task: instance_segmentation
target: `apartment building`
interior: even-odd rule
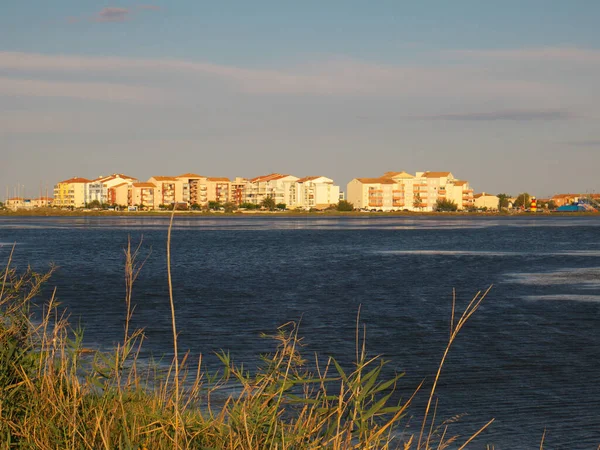
[[[93,180],[86,184],[85,193],[85,203],[87,204],[93,201],[97,201],[104,205],[106,203],[111,204],[115,204],[109,200],[109,189],[117,185],[124,183],[130,184],[138,180],[137,179],[121,174],[113,174],[108,176],[101,176]]]
[[[109,205],[128,206],[134,206],[129,203],[130,196],[130,192],[132,185],[136,182],[124,182],[108,188],[107,193],[107,202]]]
[[[154,201],[153,208],[157,209],[161,205],[172,205],[176,203],[184,203],[184,181],[180,178],[164,176],[154,176],[147,181],[156,187],[156,191],[154,197]]]
[[[79,177],[75,177],[70,179],[59,182],[54,188],[54,206],[61,207],[72,207],[77,208],[84,207],[86,203],[86,184],[91,182],[91,180]]]
[[[209,177],[206,179],[207,195],[207,202],[218,202],[222,204],[225,203],[230,202],[231,198],[230,191],[231,182],[229,178],[223,177]]]
[[[293,190],[292,187],[299,178],[294,176],[275,173],[257,177],[250,180],[246,185],[245,197],[244,202],[256,204],[260,204],[266,197],[272,197],[277,204],[284,203],[287,205],[292,205],[294,200]]]
[[[162,197],[157,194],[158,189],[155,184],[148,182],[135,182],[128,186],[128,199],[126,204],[129,206],[137,206],[143,209],[156,209],[161,202]],[[116,189],[122,192],[123,187],[121,186]]]
[[[439,198],[453,201],[458,205],[458,209],[466,209],[473,205],[473,190],[469,187],[468,182],[461,180],[456,180],[450,172],[417,172],[414,176],[405,172],[386,172],[383,176],[376,178],[358,178],[351,180],[347,187],[347,200],[354,204],[355,208],[388,211],[406,210],[413,211],[433,211]]]
[[[333,180],[323,176],[308,176],[297,180],[291,187],[292,191],[290,195],[291,202],[287,205],[290,207],[308,209],[314,208],[319,209],[324,209],[339,202],[340,192],[339,186],[333,185]]]
[[[182,201],[187,203],[190,206],[195,204],[201,206],[207,204],[207,194],[206,181],[207,177],[192,173],[186,173],[176,177],[182,184]]]

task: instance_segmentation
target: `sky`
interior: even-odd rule
[[[27,0],[0,3],[0,198],[17,193],[32,197],[50,191],[58,181],[76,176],[90,178],[119,172],[145,180],[154,175],[176,175],[190,171],[204,176],[251,177],[276,172],[298,176],[325,175],[343,188],[354,177],[377,177],[387,171],[451,171],[456,178],[468,180],[476,192],[517,194],[524,191],[540,197],[569,192],[600,192],[600,0],[506,0],[496,3],[478,0],[366,1],[345,0],[261,1],[148,0],[148,4],[135,1]]]

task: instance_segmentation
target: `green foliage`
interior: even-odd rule
[[[226,351],[217,355],[223,364],[222,373],[208,373],[203,366],[187,367],[183,357],[180,375],[183,401],[178,403],[174,394],[173,365],[166,378],[155,368],[146,369],[136,361],[144,337],[141,329],[130,331],[129,324],[134,308],[131,303],[132,287],[142,266],[135,262],[138,250],[128,247],[126,253],[126,313],[124,339],[111,351],[95,351],[83,348],[83,334],[70,326],[52,298],[45,306],[41,318],[34,323],[30,319],[29,306],[51,274],[38,275],[30,270],[20,276],[9,266],[0,278],[0,438],[4,448],[33,449],[75,448],[150,449],[196,448],[201,449],[315,449],[349,450],[401,448],[419,450],[448,448],[457,437],[436,432],[435,413],[429,418],[429,403],[422,428],[433,430],[425,436],[426,445],[420,446],[422,435],[412,435],[402,420],[416,392],[404,400],[398,400],[397,386],[402,374],[384,378],[385,360],[367,354],[364,337],[356,330],[356,361],[346,364],[330,358],[322,362],[313,354],[309,365],[301,354],[302,346],[297,327],[293,322],[279,328],[275,336],[267,336],[277,344],[273,353],[263,356],[254,373],[234,365]],[[458,320],[453,311],[449,348],[458,332],[484,297],[478,294]],[[443,363],[443,358],[430,395],[430,404]]]
[[[92,209],[98,209],[102,208],[103,205],[102,204],[99,200],[92,200],[91,202],[87,203],[86,207]]]
[[[260,208],[260,205],[254,204],[255,203],[244,202],[246,203],[241,203],[238,208],[250,210],[255,210]]]
[[[547,204],[546,203],[546,208],[549,210],[555,210],[557,207],[556,202],[553,200],[549,200]]]
[[[419,194],[417,192],[415,195],[414,193],[413,206],[415,208],[422,208],[422,200]]]
[[[232,202],[227,202],[223,204],[224,211],[227,213],[231,213],[235,211],[238,208],[236,204]]]
[[[497,195],[498,199],[499,199],[498,204],[498,210],[508,209],[509,205],[509,201],[510,197],[508,194],[502,193]]]
[[[434,208],[435,211],[442,212],[453,212],[458,210],[458,206],[454,201],[446,199],[438,199]]]
[[[285,203],[279,203],[276,205],[276,209],[281,210],[286,210],[287,206]]]
[[[529,194],[527,193],[522,193],[517,196],[513,205],[516,208],[524,208],[526,209],[530,207],[531,202],[531,198]]]
[[[209,201],[208,204],[208,209],[211,210],[218,210],[224,206],[219,202],[217,201]]]
[[[343,211],[347,212],[352,211],[354,210],[354,206],[353,203],[349,202],[346,200],[340,200],[337,205],[336,210],[339,211]]]
[[[267,210],[271,211],[275,210],[276,206],[276,202],[272,196],[268,196],[263,199],[261,203],[261,207]]]

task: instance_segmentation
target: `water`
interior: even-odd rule
[[[367,327],[367,350],[388,360],[388,372],[403,371],[401,394],[405,399],[422,379],[432,380],[447,339],[453,287],[460,307],[464,307],[476,292],[494,284],[491,293],[463,331],[452,350],[440,382],[438,417],[444,419],[464,413],[455,431],[465,433],[476,429],[492,418],[497,419],[471,448],[482,448],[492,442],[496,449],[537,448],[545,428],[547,449],[596,449],[600,438],[600,217],[543,217],[493,218],[480,217],[313,218],[178,218],[173,233],[173,281],[181,348],[205,355],[210,364],[216,364],[213,352],[227,348],[235,361],[253,365],[258,354],[272,350],[272,342],[259,336],[290,320],[300,321],[306,357],[316,352],[350,363],[355,352],[355,323],[360,306],[362,323]],[[28,264],[42,271],[52,261],[60,267],[51,281],[73,321],[82,323],[88,344],[107,348],[121,338],[124,324],[123,250],[130,235],[135,244],[142,240],[142,256],[147,259],[134,290],[134,325],[145,327],[147,337],[143,357],[170,354],[171,334],[166,273],[165,249],[168,219],[141,217],[114,218],[92,217],[88,218],[0,218],[0,262],[5,263],[12,243],[16,241],[15,264],[22,269]],[[427,396],[420,395],[407,426],[414,431]]]

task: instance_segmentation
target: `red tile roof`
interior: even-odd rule
[[[229,178],[223,177],[208,177],[207,179],[208,181],[219,182],[228,182],[230,181]]]
[[[91,180],[84,178],[79,177],[75,177],[73,178],[59,182],[59,184],[64,184],[83,183],[87,183],[91,182]]]
[[[446,177],[450,175],[450,172],[425,172],[423,175],[423,177],[430,178],[437,178]]]
[[[302,183],[307,181],[311,181],[322,177],[320,176],[306,176],[308,177],[304,177],[297,180],[297,182]]]
[[[250,182],[254,183],[255,182],[266,182],[283,178],[288,176],[290,175],[284,175],[277,173],[273,173],[271,174],[257,177],[250,180]]]
[[[187,173],[180,175],[177,177],[175,178],[204,178],[206,177],[197,174],[191,173]]]
[[[136,183],[133,183],[132,186],[142,188],[156,188],[156,185],[152,183],[148,182],[140,182]]]

